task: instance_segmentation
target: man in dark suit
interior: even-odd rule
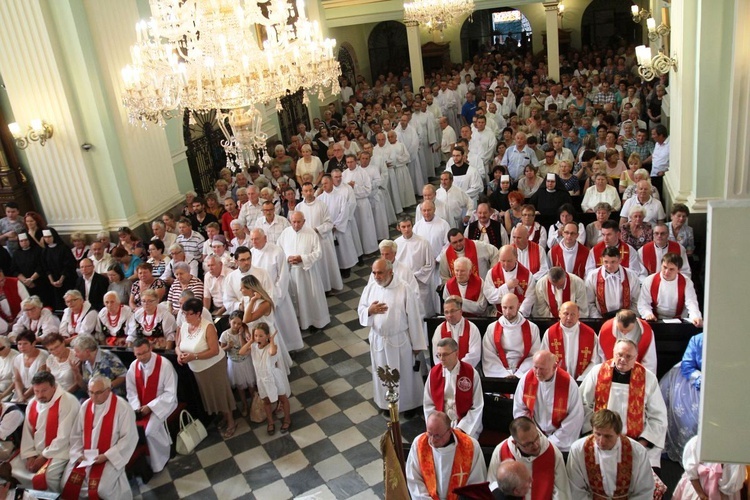
[[[103,296],[108,290],[109,283],[108,279],[104,276],[95,272],[94,264],[89,258],[85,258],[80,261],[79,267],[81,274],[77,279],[75,288],[79,291],[86,301],[88,301],[94,309],[99,310],[103,308]]]

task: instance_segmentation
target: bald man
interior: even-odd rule
[[[532,357],[540,348],[539,328],[520,314],[518,298],[513,294],[507,294],[502,299],[501,308],[503,316],[488,326],[482,342],[482,366],[485,376],[491,377],[512,378],[521,379],[532,368],[533,362]]]
[[[447,235],[451,228],[448,222],[439,217],[435,213],[435,204],[431,201],[423,201],[420,205],[422,215],[422,219],[416,222],[413,229],[414,233],[421,236],[429,242],[434,255],[438,255],[448,243]]]
[[[319,261],[322,255],[319,236],[315,231],[305,225],[305,215],[298,211],[292,211],[289,216],[291,227],[284,229],[279,237],[278,245],[285,254],[290,270],[290,284],[289,289],[298,316],[300,328],[305,331],[310,328],[321,329],[331,322],[320,272]]]
[[[519,382],[513,400],[513,417],[526,416],[534,420],[540,429],[561,452],[568,452],[573,442],[578,439],[583,423],[584,413],[577,384],[567,372],[558,366],[557,357],[548,350],[539,350],[533,357],[533,367]]]
[[[485,276],[483,290],[488,303],[496,305],[498,314],[502,313],[500,305],[503,298],[507,295],[511,294],[517,297],[520,304],[520,313],[526,317],[531,316],[536,299],[535,288],[536,281],[532,273],[518,261],[516,248],[506,245],[499,250],[499,261]]]
[[[447,281],[443,290],[443,299],[446,300],[452,296],[462,298],[462,303],[461,308],[464,315],[471,317],[493,315],[495,309],[489,310],[488,303],[483,291],[483,280],[480,276],[472,272],[474,266],[470,259],[463,257],[459,257],[454,262],[453,268],[454,276]]]
[[[448,222],[449,216],[446,205],[442,200],[438,200],[436,196],[436,189],[434,185],[430,184],[426,184],[423,188],[422,192],[423,200],[416,208],[415,215],[415,222],[418,222],[424,217],[421,208],[422,204],[426,201],[431,201],[435,207],[435,215]]]
[[[573,302],[564,302],[560,308],[560,321],[552,325],[545,333],[542,343],[542,349],[551,351],[557,358],[559,367],[566,371],[578,381],[582,380],[594,366],[602,361],[598,339],[597,335],[591,327],[579,322],[580,314],[578,305]]]
[[[537,282],[549,271],[549,266],[546,254],[543,248],[538,244],[530,240],[528,229],[524,226],[520,225],[512,231],[512,245],[516,248],[518,261],[534,274],[534,277]]]
[[[492,491],[496,498],[511,500],[522,499],[531,491],[532,481],[531,475],[528,470],[523,464],[511,459],[507,459],[500,464],[497,469],[496,474],[497,481],[496,486]]]

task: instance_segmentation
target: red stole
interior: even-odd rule
[[[596,294],[597,304],[602,315],[606,315],[609,311],[606,303],[605,284],[605,280],[603,275],[607,271],[602,269],[597,270],[596,285]],[[621,285],[622,289],[622,295],[621,306],[617,309],[629,309],[631,305],[631,299],[628,273],[623,269],[623,280]]]
[[[644,425],[646,370],[640,363],[636,362],[631,372],[630,376],[626,423],[628,436],[634,439],[638,439],[643,431]],[[607,408],[609,399],[613,373],[613,360],[611,359],[602,364],[597,379],[595,391],[594,412]]]
[[[517,267],[516,278],[520,284],[518,286],[522,291],[521,295],[517,292],[517,288],[511,291],[518,297],[520,303],[523,302],[529,284],[530,274],[529,270],[523,266],[520,262],[517,262]],[[491,276],[495,287],[498,288],[502,286],[505,282],[504,270],[499,262],[491,269]],[[503,311],[499,302],[496,306],[499,316]]]
[[[464,298],[472,301],[477,302],[482,292],[482,280],[477,274],[471,273],[466,286],[466,290]],[[461,296],[459,285],[455,277],[453,277],[445,284],[451,296]]]
[[[504,349],[502,348],[501,341],[504,329],[499,319],[495,324],[494,333],[494,344],[496,348],[498,357],[505,368],[508,369],[508,364],[506,355]],[[521,325],[522,334],[524,349],[524,351],[521,359],[522,361],[528,357],[532,346],[531,330],[529,321],[525,319]]]
[[[585,279],[586,274],[585,269],[587,259],[589,253],[589,249],[577,242],[577,252],[573,268],[572,270],[568,270],[565,264],[564,253],[562,249],[562,243],[556,244],[558,245],[553,246],[550,253],[553,266],[561,267],[583,279]]]
[[[570,375],[565,371],[558,367],[556,370],[556,374],[551,422],[554,427],[559,428],[563,420],[567,417],[568,411],[568,403],[570,380]],[[529,418],[534,419],[534,411],[539,383],[539,381],[533,369],[525,375],[524,388],[522,399],[529,411]]]
[[[675,313],[675,318],[681,318],[684,308],[686,280],[682,274],[677,274],[677,301]],[[651,301],[655,317],[656,315],[656,311],[659,288],[662,280],[661,273],[655,273],[650,289]]]
[[[615,489],[611,498],[627,498],[632,476],[633,458],[631,441],[625,438],[620,438],[622,444],[621,453],[621,459],[617,466],[615,485]],[[594,436],[590,435],[586,440],[583,447],[586,471],[590,487],[595,498],[608,498],[604,490],[603,484],[603,480],[600,467],[596,462],[594,444]]]
[[[156,398],[158,389],[162,357],[153,353],[156,358],[153,373],[148,377],[148,382],[144,385],[143,374],[143,369],[139,360],[136,366],[135,380],[137,393],[141,406],[145,406]],[[150,417],[151,413],[137,422],[137,425],[146,426]]]
[[[613,358],[613,351],[616,340],[613,329],[616,318],[612,318],[604,323],[601,328],[599,334],[599,342],[603,352],[605,360]],[[653,332],[650,326],[644,320],[637,319],[641,326],[642,334],[638,344],[638,354],[637,361],[641,363],[653,339]]]
[[[620,265],[628,269],[630,258],[630,249],[629,245],[621,241],[618,244],[618,249],[620,253],[621,260]],[[600,267],[603,265],[602,258],[602,254],[606,246],[604,241],[599,241],[591,250],[594,254],[595,261],[596,267]]]
[[[559,318],[559,311],[557,302],[555,296],[552,284],[548,277],[547,286],[547,295],[549,306],[553,318]],[[566,276],[566,283],[563,289],[562,296],[562,304],[571,300],[571,280],[569,276]]]
[[[57,436],[59,424],[59,415],[60,401],[63,397],[59,397],[52,405],[48,411],[45,429],[45,447],[48,447]],[[47,490],[46,471],[52,459],[48,459],[32,478],[32,486],[38,490]],[[28,407],[28,417],[33,435],[37,430],[37,423],[39,414],[37,408],[38,401],[34,400]]]
[[[472,465],[474,450],[471,438],[462,432],[451,431],[456,442],[456,448],[450,478],[447,489],[447,500],[457,500],[457,496],[452,490],[467,484]],[[434,500],[439,500],[437,489],[436,471],[431,447],[426,432],[417,441],[417,456],[424,483],[430,496]]]
[[[463,362],[459,362],[460,366],[456,381],[456,388],[455,397],[456,411],[459,421],[466,415],[473,405],[474,373],[474,369],[470,364]],[[437,364],[431,370],[429,375],[430,381],[430,392],[437,411],[444,412],[444,397],[445,379],[442,364]]]
[[[473,240],[466,238],[464,240],[464,256],[470,260],[473,264],[472,275],[479,277],[479,267],[476,246]],[[446,249],[446,257],[451,277],[455,276],[453,268],[455,261],[459,256],[450,244]]]
[[[18,315],[21,310],[21,299],[18,290],[18,279],[13,277],[6,277],[3,291],[8,302],[11,312],[10,316],[6,316],[0,309],[0,314],[8,323],[12,323],[13,321]]]
[[[463,334],[459,336],[458,342],[458,357],[460,361],[465,357],[469,350],[470,328],[470,324],[467,318],[463,318],[464,325],[463,328]],[[452,335],[448,327],[448,322],[446,321],[442,323],[441,332],[441,338],[452,338]]]
[[[658,264],[656,257],[656,252],[655,243],[652,241],[643,246],[642,249],[643,264],[649,274],[653,274],[659,271]],[[666,253],[674,253],[681,256],[681,246],[679,243],[669,240]]]
[[[534,459],[532,463],[532,479],[531,500],[551,500],[554,492],[555,474],[555,455],[553,446],[550,443],[545,451]],[[502,461],[510,459],[516,461],[516,457],[512,454],[507,439],[501,444],[500,457]]]
[[[99,437],[96,448],[99,454],[103,454],[110,448],[114,429],[114,423],[117,410],[117,396],[111,392],[109,411],[103,416]],[[78,467],[73,470],[66,483],[60,498],[79,498],[83,481],[86,475],[86,470],[82,467]],[[86,402],[83,428],[84,450],[92,448],[92,443],[94,412],[94,402],[90,399]],[[99,464],[95,464],[90,467],[88,486],[88,495],[91,500],[99,500],[98,489],[106,462]]]
[[[535,273],[539,271],[541,264],[539,253],[539,245],[533,241],[529,241],[528,244],[527,249],[529,257],[528,268],[531,273]],[[518,247],[515,245],[512,246],[518,250]]]
[[[590,363],[592,355],[594,351],[596,334],[593,329],[583,323],[579,323],[579,337],[577,361],[574,376],[576,379],[581,376]],[[567,370],[565,359],[565,352],[563,334],[561,324],[557,322],[549,328],[547,334],[548,338],[549,350],[558,358],[558,364],[563,370]]]

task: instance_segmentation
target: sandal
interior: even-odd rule
[[[292,424],[291,421],[287,421],[289,422],[284,422],[281,427],[280,430],[281,433],[284,434],[288,432]]]
[[[267,432],[269,436],[271,436],[275,434],[275,425],[273,424],[268,424],[267,428]]]
[[[231,438],[234,434],[237,428],[237,424],[236,422],[233,426],[229,427],[224,431],[222,435],[224,439],[226,439]]]

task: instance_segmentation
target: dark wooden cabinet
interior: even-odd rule
[[[20,213],[23,214],[36,209],[30,189],[31,185],[22,170],[17,156],[15,143],[1,109],[0,112],[0,202],[1,208],[0,217],[4,216],[4,204],[10,201],[18,202]],[[39,147],[34,142],[28,147]]]

